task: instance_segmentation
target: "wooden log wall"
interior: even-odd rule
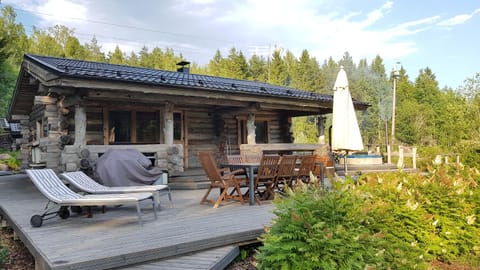
[[[98,106],[90,106],[92,105],[86,107],[87,124],[86,127],[86,141],[87,145],[102,145],[104,140],[103,135],[103,109]]]
[[[239,139],[238,126],[238,120],[236,114],[225,113],[221,114],[210,110],[189,110],[185,112],[186,130],[186,135],[188,139],[185,146],[188,157],[188,168],[195,168],[201,167],[197,157],[198,151],[212,151],[217,154],[217,160],[221,160],[225,154],[229,153],[231,154],[240,153]],[[290,129],[288,118],[282,116],[271,112],[265,112],[257,115],[261,119],[268,121],[269,139],[269,143],[289,143],[290,141],[285,139],[291,134],[285,134],[285,129]]]
[[[6,133],[1,133],[4,132],[4,131],[0,129],[0,149],[5,150],[11,151],[12,142],[12,138],[10,134],[9,134],[7,130]]]
[[[200,110],[196,111],[187,111],[185,119],[186,123],[186,131],[187,141],[185,146],[188,157],[188,168],[196,168],[201,167],[197,155],[199,151],[211,151],[218,152],[218,137],[219,139],[218,128],[215,124],[214,119],[217,119],[212,111]]]
[[[30,164],[33,162],[31,154],[33,146],[40,149],[40,160],[36,160],[35,162],[45,164],[45,166],[56,171],[61,171],[60,157],[62,146],[59,142],[63,131],[61,128],[61,123],[63,119],[61,108],[59,104],[60,99],[53,97],[37,96],[39,97],[35,97],[36,105],[34,105],[28,121],[28,127],[29,133],[26,137],[24,133],[24,139],[28,140],[28,151],[22,155],[24,165],[32,166],[38,164]],[[22,129],[26,129],[25,122],[20,122]]]

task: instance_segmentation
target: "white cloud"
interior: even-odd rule
[[[480,9],[476,9],[476,10],[469,14],[465,14],[457,15],[446,20],[442,21],[437,24],[439,26],[453,26],[465,23],[466,22],[475,16],[476,14],[480,13]]]
[[[44,22],[48,24],[76,23],[81,23],[88,18],[87,9],[85,5],[69,0],[48,0],[43,2],[35,8],[36,10]]]
[[[346,7],[342,1],[328,0],[261,0],[228,1],[210,0],[143,0],[142,4],[131,1],[120,2],[111,0],[96,1],[66,0],[18,0],[17,3],[24,3],[23,8],[35,10],[40,17],[44,26],[63,24],[75,30],[82,42],[89,42],[95,34],[104,51],[113,51],[117,43],[127,55],[132,50],[137,51],[144,45],[151,49],[156,46],[163,48],[168,47],[197,63],[204,64],[214,55],[216,48],[226,53],[231,46],[241,50],[248,56],[257,47],[279,46],[288,49],[298,56],[303,48],[307,50],[320,61],[331,56],[338,60],[346,50],[356,58],[372,58],[379,53],[384,59],[396,59],[419,52],[414,36],[439,26],[450,26],[466,22],[478,13],[480,8],[469,14],[456,15],[442,22],[442,17],[429,14],[426,17],[402,21],[394,25],[388,24],[389,15],[395,11],[394,3],[388,0],[378,5],[361,10]],[[106,22],[101,24],[91,21]]]

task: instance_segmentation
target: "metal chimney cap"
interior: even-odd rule
[[[176,65],[182,66],[182,67],[190,64],[190,62],[188,61],[183,60],[183,61],[177,63]]]

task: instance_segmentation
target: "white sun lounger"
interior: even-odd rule
[[[84,192],[92,194],[122,194],[144,192],[150,192],[155,198],[157,204],[160,205],[160,196],[162,191],[166,191],[168,195],[170,203],[173,204],[170,190],[168,185],[152,185],[132,186],[128,186],[110,187],[102,185],[98,183],[83,172],[81,171],[74,172],[63,173],[60,175],[76,188]]]
[[[156,202],[152,193],[109,194],[104,194],[82,195],[74,192],[66,186],[53,170],[49,169],[41,169],[37,170],[26,170],[27,174],[35,185],[44,196],[48,198],[49,202],[47,204],[45,212],[41,215],[34,215],[31,219],[31,225],[34,227],[40,227],[44,220],[52,218],[58,215],[63,219],[69,218],[70,214],[68,207],[75,206],[94,206],[117,205],[135,204],[136,205],[139,224],[142,225],[140,202],[147,199],[151,199],[155,218],[156,220],[157,218]],[[60,206],[60,210],[52,211],[53,207],[48,207],[49,203],[53,203],[57,206]]]

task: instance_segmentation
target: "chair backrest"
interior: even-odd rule
[[[276,155],[264,155],[261,157],[260,164],[258,169],[257,178],[260,179],[270,179],[275,177],[277,173],[278,168],[280,159],[280,156]]]
[[[246,164],[247,163],[257,163],[261,160],[262,154],[256,153],[245,153],[242,157]]]
[[[61,176],[67,180],[70,183],[77,188],[89,193],[93,193],[104,190],[108,190],[109,188],[98,183],[83,172],[81,171],[77,171],[75,172],[69,172],[61,174]]]
[[[305,155],[307,156],[302,156],[300,166],[297,175],[297,177],[310,177],[310,172],[314,172],[315,168],[315,163],[316,155]]]
[[[243,163],[243,159],[241,155],[226,155],[227,163],[232,164],[241,164]],[[234,171],[237,170],[242,169],[242,167],[231,166],[230,169],[230,171]]]
[[[74,192],[65,185],[58,177],[52,169],[39,169],[37,170],[30,169],[26,170],[27,174],[37,188],[38,188],[41,193],[51,201],[56,203],[60,203],[65,200],[69,200],[82,198],[81,195]]]
[[[278,167],[277,178],[286,178],[294,176],[295,172],[296,162],[298,158],[296,155],[283,155],[281,159]]]
[[[226,158],[227,158],[227,162],[230,164],[240,164],[244,161],[243,160],[241,155],[227,155]]]
[[[222,180],[222,177],[218,169],[216,162],[213,157],[213,153],[210,151],[199,151],[198,153],[198,157],[207,177],[213,182]]]

